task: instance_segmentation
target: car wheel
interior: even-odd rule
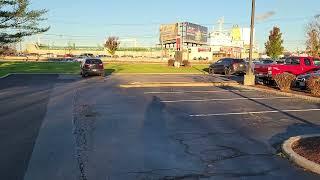
[[[214,70],[211,68],[209,68],[209,74],[214,74]]]
[[[225,68],[225,70],[224,74],[227,75],[231,75],[231,69],[229,68]]]
[[[82,77],[84,78],[88,76],[88,74],[84,73],[82,73]]]

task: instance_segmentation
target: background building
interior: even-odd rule
[[[213,28],[213,31],[209,33],[210,40],[209,41],[209,45],[214,49],[213,53],[214,59],[216,58],[227,57],[244,58],[248,58],[249,56],[250,38],[250,28],[246,27],[239,27],[238,25],[234,25],[231,29],[227,30],[226,31],[223,27],[224,23],[224,19],[222,17],[218,22],[218,28]],[[258,58],[259,56],[258,49],[256,45],[255,46],[256,43],[254,43],[254,48],[253,58]],[[254,42],[255,42],[255,32],[254,34]]]

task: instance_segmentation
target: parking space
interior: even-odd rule
[[[297,167],[281,156],[279,149],[281,143],[290,136],[314,133],[320,133],[320,105],[288,97],[271,95],[249,90],[230,87],[206,87],[142,88],[118,88],[122,77],[111,76],[106,78],[97,77],[84,79],[71,76],[56,76],[42,79],[53,83],[46,86],[46,81],[39,80],[34,83],[27,81],[20,80],[16,83],[21,85],[8,88],[3,87],[0,98],[10,103],[10,98],[17,96],[21,97],[17,102],[24,106],[30,106],[33,110],[24,117],[30,123],[34,113],[40,115],[35,119],[37,124],[30,124],[30,131],[20,132],[25,123],[6,135],[14,137],[24,136],[29,133],[31,138],[27,141],[17,142],[16,146],[9,146],[14,149],[22,148],[30,154],[18,156],[25,158],[25,163],[20,170],[20,176],[25,172],[24,179],[40,180],[45,179],[106,179],[237,179],[318,179],[318,177]],[[36,106],[28,102],[42,93],[45,95],[43,104]],[[15,118],[15,124],[20,122],[16,120],[25,115],[10,113],[14,117],[4,116],[7,123]],[[15,108],[11,104],[9,109],[1,104],[2,114]],[[19,153],[7,150],[4,154],[12,156]],[[35,88],[34,96],[30,96],[30,87]],[[30,143],[22,147],[21,143]],[[16,164],[22,161],[15,159]],[[9,137],[8,145],[10,140],[17,140]],[[4,162],[10,160],[3,157]]]
[[[115,87],[111,88],[103,84],[82,95],[78,100],[85,104],[90,104],[90,108],[97,116],[94,122],[94,133],[91,137],[94,143],[94,153],[89,155],[91,160],[87,165],[87,172],[94,172],[88,177],[96,178],[100,176],[107,176],[111,179],[163,179],[167,178],[176,179],[182,178],[197,179],[218,179],[247,178],[252,177],[262,179],[282,178],[299,179],[316,179],[316,176],[293,165],[286,159],[278,155],[281,142],[292,135],[320,132],[319,125],[320,105],[287,97],[264,94],[254,91],[229,87],[189,87],[120,89]],[[105,91],[99,93],[99,98],[93,98],[93,94],[97,94],[101,88]],[[112,167],[107,163],[112,162]],[[130,164],[125,163],[130,160]]]

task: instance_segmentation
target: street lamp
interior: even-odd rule
[[[248,70],[244,78],[244,85],[255,85],[255,76],[252,69],[252,65],[253,47],[254,32],[255,14],[255,0],[252,0],[252,7],[251,18],[250,35],[250,41],[249,58],[249,65]]]

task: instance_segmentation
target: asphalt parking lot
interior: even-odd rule
[[[1,79],[0,103],[1,124],[1,167],[0,179],[25,179],[29,180],[69,179],[93,180],[108,179],[122,180],[135,179],[270,179],[319,179],[319,177],[292,164],[282,156],[279,148],[281,143],[291,136],[314,133],[320,133],[320,105],[290,98],[230,87],[136,88],[119,88],[121,77],[111,76],[104,78],[95,77],[86,79],[70,76],[43,76],[37,82],[35,76],[27,78],[21,75]],[[20,107],[29,107],[30,111],[20,111]],[[36,98],[42,97],[39,103]]]

